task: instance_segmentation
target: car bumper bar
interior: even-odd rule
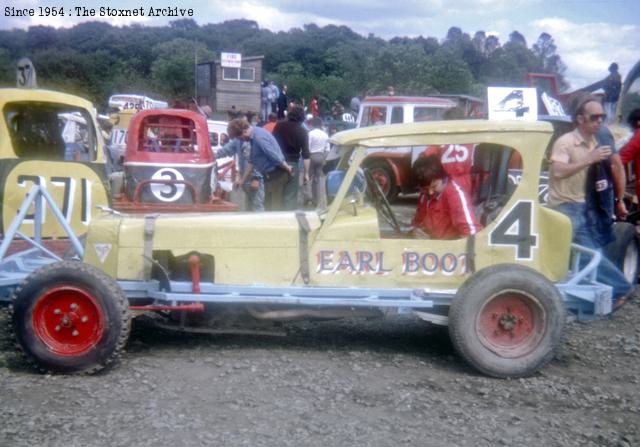
[[[568,310],[572,311],[581,320],[595,319],[611,313],[612,309],[612,287],[596,281],[597,270],[603,255],[598,251],[576,244],[572,244],[572,262],[570,271],[564,281],[556,284],[556,286],[562,295]],[[583,268],[579,268],[582,257],[588,257],[589,261]]]

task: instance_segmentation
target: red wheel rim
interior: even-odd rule
[[[382,169],[378,168],[374,168],[370,170],[370,173],[375,182],[378,184],[385,195],[389,192],[391,185],[391,181],[389,177],[386,172]]]
[[[537,347],[544,335],[545,321],[545,312],[536,298],[521,291],[503,291],[490,298],[482,308],[476,322],[477,333],[482,344],[488,349],[502,357],[509,358],[516,358],[529,354]]]
[[[57,355],[66,356],[74,356],[83,354],[92,349],[102,338],[104,331],[104,319],[102,310],[96,299],[86,291],[72,286],[59,286],[49,290],[39,298],[35,305],[32,317],[34,332],[47,347]]]

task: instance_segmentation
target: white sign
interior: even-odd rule
[[[133,94],[129,95],[118,94],[110,96],[108,103],[109,107],[116,108],[123,110],[130,110],[128,109],[138,110],[155,109],[168,108],[168,103],[163,101],[154,100],[146,96]]]
[[[488,87],[488,108],[490,120],[509,120],[513,119],[531,121],[536,121],[538,113],[537,106],[537,96],[535,88],[505,87]]]
[[[565,116],[566,114],[562,105],[558,100],[550,96],[544,91],[541,96],[543,103],[545,106],[549,115],[554,116]]]
[[[221,52],[221,67],[237,68],[241,68],[241,53],[229,53]]]

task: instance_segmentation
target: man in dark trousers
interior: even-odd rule
[[[288,99],[287,92],[288,94],[288,89],[287,85],[283,85],[277,100],[277,119],[280,120],[284,118],[287,110],[288,104]]]
[[[243,141],[248,141],[251,145],[249,162],[242,176],[235,181],[238,186],[245,185],[252,180],[251,176],[255,169],[261,174],[264,180],[265,196],[265,207],[267,211],[283,209],[283,191],[292,169],[286,162],[277,142],[269,132],[261,128],[250,125],[248,121],[243,118],[237,118],[228,123],[228,134],[230,138],[237,138]]]
[[[604,245],[612,240],[612,222],[608,225],[596,222],[594,218],[601,218],[593,212],[600,206],[594,200],[613,201],[613,190],[610,160],[613,148],[598,144],[596,135],[603,124],[606,115],[598,99],[590,95],[582,95],[575,98],[572,105],[572,118],[576,128],[557,139],[552,148],[549,182],[549,206],[571,218],[573,229],[573,242],[600,251]],[[629,296],[633,288],[618,268],[604,256],[598,267],[597,280],[613,287],[614,309],[622,305]],[[613,210],[607,212],[609,221]]]
[[[308,132],[302,125],[304,118],[304,111],[299,107],[294,107],[289,110],[286,120],[278,122],[273,131],[273,135],[279,144],[286,161],[292,168],[292,174],[285,187],[284,194],[284,208],[287,210],[295,210],[298,206],[298,195],[300,183],[300,163],[302,158],[304,184],[308,183],[309,177],[310,155],[308,143]]]
[[[621,76],[618,70],[619,68],[618,64],[614,62],[610,65],[608,69],[610,73],[604,81],[603,89],[604,91],[603,102],[603,106],[607,115],[607,121],[611,122],[615,120],[616,107],[620,94],[622,85]]]

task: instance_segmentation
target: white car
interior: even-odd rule
[[[377,125],[440,120],[444,111],[458,104],[451,99],[435,97],[391,96],[371,96],[364,99],[361,106],[356,123],[356,127],[365,127]]]
[[[229,193],[232,189],[235,170],[235,161],[234,157],[223,157],[221,158],[216,158],[217,172],[216,178],[221,188]],[[211,147],[214,152],[221,148],[228,140],[227,129],[228,123],[225,121],[207,120],[207,124],[210,138]]]

